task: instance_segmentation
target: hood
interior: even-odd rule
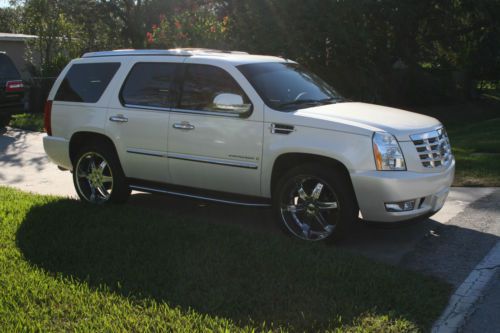
[[[416,113],[393,108],[370,104],[353,102],[345,102],[298,110],[295,113],[296,116],[310,118],[325,121],[344,123],[346,125],[360,127],[370,131],[384,131],[393,135],[400,141],[410,141],[410,135],[434,130],[442,125],[437,119]]]

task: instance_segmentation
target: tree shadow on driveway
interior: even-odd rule
[[[29,211],[17,232],[17,244],[26,259],[51,274],[66,276],[86,283],[100,290],[102,286],[125,297],[151,299],[214,316],[228,318],[239,324],[259,325],[264,322],[301,331],[311,331],[335,327],[344,324],[348,325],[367,315],[386,315],[389,319],[404,318],[425,331],[446,304],[450,289],[448,284],[404,270],[375,262],[334,247],[318,244],[304,244],[279,235],[245,230],[241,226],[214,224],[200,218],[196,220],[183,214],[160,214],[144,207],[120,206],[89,206],[73,200],[56,200],[42,206],[35,206]]]
[[[4,168],[20,168],[27,167],[34,168],[35,171],[39,171],[43,170],[47,163],[48,157],[40,152],[31,153],[30,150],[31,149],[30,140],[37,139],[39,133],[35,133],[19,130],[8,129],[2,133],[0,133],[0,181],[6,181],[7,177],[1,171]],[[6,184],[11,184],[22,183],[25,178],[19,175],[13,179],[10,179]]]

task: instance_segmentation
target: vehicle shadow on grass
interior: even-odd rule
[[[82,281],[97,289],[103,287],[132,299],[150,298],[182,309],[230,319],[239,325],[251,325],[258,329],[263,322],[300,331],[310,331],[341,326],[340,317],[344,326],[374,316],[388,316],[389,320],[404,319],[425,331],[445,307],[451,287],[443,282],[394,267],[377,263],[337,248],[320,244],[305,244],[280,236],[247,230],[240,226],[208,223],[201,218],[196,220],[177,214],[161,214],[146,208],[126,206],[88,206],[77,201],[60,199],[41,206],[35,206],[29,211],[17,232],[17,243],[25,259],[49,272]]]

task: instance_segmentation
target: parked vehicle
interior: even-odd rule
[[[13,62],[5,52],[0,52],[0,126],[7,124],[11,114],[22,111],[24,108],[24,101],[25,87],[20,75]]]
[[[291,234],[307,241],[334,239],[359,217],[371,221],[394,222],[436,213],[443,206],[454,176],[455,163],[445,129],[439,121],[430,117],[387,107],[347,101],[325,82],[295,62],[277,57],[250,55],[245,53],[190,49],[94,52],[74,60],[63,70],[53,87],[46,105],[45,115],[47,135],[44,139],[45,152],[59,167],[72,170],[75,189],[82,200],[92,203],[124,202],[132,190],[161,193],[248,206],[273,206],[277,221]]]

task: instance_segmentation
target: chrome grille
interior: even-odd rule
[[[434,168],[446,166],[452,159],[452,155],[451,148],[448,136],[444,128],[441,128],[437,130],[420,134],[412,135],[411,138],[415,146],[422,164],[426,168]]]

